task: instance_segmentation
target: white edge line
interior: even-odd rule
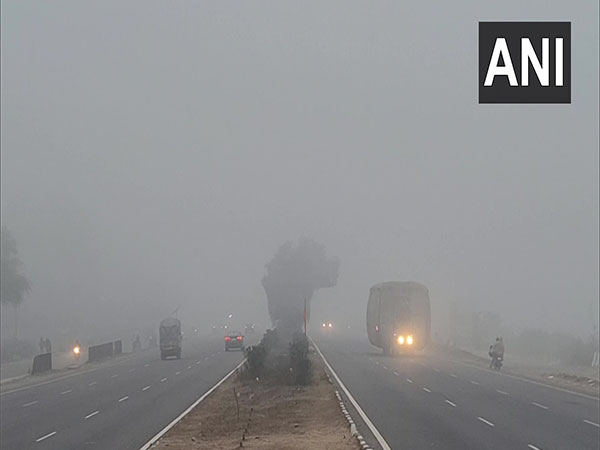
[[[384,450],[391,450],[391,448],[377,429],[342,382],[336,373],[332,368],[314,341],[311,338],[311,341],[317,351],[328,369],[335,379],[338,384],[352,404],[383,449]]]
[[[40,442],[58,433],[55,431],[52,432],[37,439],[36,438],[36,442]]]
[[[463,361],[457,360],[448,360],[458,364],[476,369],[485,372],[489,373],[493,373],[497,375],[506,377],[518,380],[540,386],[548,388],[578,396],[586,398],[600,402],[600,397],[597,397],[566,389],[551,385],[539,382],[529,379],[523,377],[501,372],[489,370],[473,364],[467,363]]]
[[[191,411],[209,395],[215,390],[223,383],[233,374],[245,363],[246,359],[244,359],[233,369],[228,373],[219,381],[199,398],[195,401],[185,410],[177,417],[138,450],[147,450],[166,433],[180,421],[184,417]]]
[[[600,428],[600,424],[595,423],[586,419],[585,419],[582,421],[588,424],[593,426],[598,427]]]

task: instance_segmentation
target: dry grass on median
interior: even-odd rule
[[[153,450],[232,449],[242,448],[272,450],[291,450],[313,448],[332,450],[356,450],[360,448],[356,440],[350,434],[348,423],[342,415],[332,385],[328,382],[321,359],[311,354],[314,373],[314,383],[309,386],[266,386],[259,382],[241,382],[238,378],[228,380],[184,418],[154,446]],[[238,395],[239,411],[238,420],[234,389]]]

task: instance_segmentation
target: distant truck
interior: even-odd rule
[[[174,356],[179,359],[181,358],[182,341],[181,322],[175,318],[167,318],[160,321],[159,331],[159,335],[161,358],[163,360],[170,356]]]
[[[431,324],[430,302],[428,289],[420,283],[409,282],[387,282],[376,284],[371,288],[367,308],[367,330],[370,343],[374,346],[382,349],[385,355],[392,355],[404,351],[409,351],[413,349],[420,350],[424,348],[430,340]]]

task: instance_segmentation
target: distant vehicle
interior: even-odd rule
[[[161,358],[163,360],[170,356],[174,356],[179,359],[181,358],[182,341],[181,322],[175,318],[166,318],[160,322],[159,330],[159,334]]]
[[[245,334],[254,334],[255,332],[255,324],[250,323],[245,325]]]
[[[334,327],[332,322],[328,321],[327,322],[323,322],[321,325],[321,331],[328,334],[332,332]]]
[[[391,355],[400,352],[414,349],[421,350],[426,346],[430,338],[431,321],[430,312],[430,301],[427,287],[415,282],[386,282],[374,285],[370,291],[367,309],[367,330],[370,343],[376,347],[383,349],[384,354]]]
[[[234,348],[242,350],[244,349],[243,335],[238,332],[232,332],[225,336],[225,351],[229,351],[229,350]]]

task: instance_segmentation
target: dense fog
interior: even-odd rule
[[[332,320],[366,340],[364,325],[369,287],[384,280],[415,280],[429,287],[434,332],[443,340],[456,332],[458,318],[480,313],[495,316],[503,333],[537,329],[588,338],[598,323],[598,2],[514,1],[498,3],[356,2],[208,2],[120,1],[2,2],[2,222],[14,238],[31,288],[18,310],[2,306],[2,336],[11,336],[18,313],[18,337],[36,342],[42,334],[67,342],[77,338],[94,342],[156,329],[159,320],[172,314],[203,331],[221,323],[271,325],[263,280],[267,264],[283,244],[307,237],[324,246],[327,255],[340,259],[336,286],[315,291],[311,305],[311,321]],[[547,20],[572,20],[572,105],[479,105],[477,99],[477,21],[541,16]]]

